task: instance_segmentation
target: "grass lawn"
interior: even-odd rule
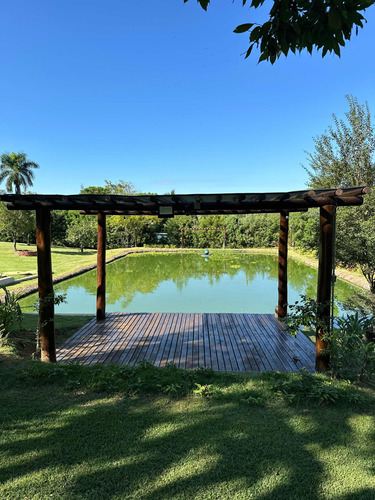
[[[299,404],[291,404],[276,393],[275,384],[281,386],[294,378],[297,384],[299,375],[282,374],[238,375],[213,373],[209,371],[185,372],[171,368],[159,369],[145,365],[138,368],[117,367],[47,366],[40,363],[23,362],[0,369],[3,389],[0,393],[0,498],[5,499],[203,499],[343,499],[373,500],[375,488],[375,438],[374,393],[370,393],[360,405],[353,394],[362,392],[337,381],[332,384],[343,396],[335,405],[327,406],[302,398]],[[172,397],[171,385],[194,387],[194,379],[206,384],[206,397],[191,394]],[[329,381],[316,377],[315,382],[330,385]]]
[[[89,265],[96,263],[97,254],[95,250],[85,250],[82,254],[79,249],[60,247],[52,247],[52,267],[55,278],[68,273],[74,272]],[[16,255],[13,250],[13,243],[5,242],[0,242],[0,273],[4,274],[8,274],[17,278],[16,273],[32,272],[32,274],[36,274],[37,270],[37,257],[30,256],[28,257]],[[6,287],[12,290],[18,289],[36,283],[37,279],[26,281],[21,284]],[[123,253],[125,249],[112,249],[107,251],[107,258],[109,258]],[[28,246],[25,244],[18,244],[17,247],[20,250],[25,249],[36,250],[36,246]]]
[[[161,370],[145,363],[137,367],[100,366],[87,367],[74,364],[48,364],[17,358],[12,350],[2,347],[0,351],[0,499],[175,499],[322,499],[373,500],[375,487],[375,391],[321,376],[273,373],[253,374],[225,374],[207,370],[183,371],[170,366]],[[61,342],[90,318],[58,315],[56,319],[57,343]],[[16,335],[33,342],[37,315],[25,315],[23,330]]]
[[[225,499],[290,500],[373,500],[375,496],[375,391],[320,375],[268,373],[258,374],[224,374],[207,370],[183,371],[170,366],[162,369],[144,363],[137,367],[99,366],[87,367],[74,364],[45,364],[20,358],[29,356],[34,348],[37,315],[25,315],[23,329],[15,334],[17,351],[7,346],[0,347],[0,498],[6,500],[29,499],[112,499]],[[56,315],[56,338],[59,345],[91,317]],[[83,257],[95,259],[95,251]],[[73,265],[65,254],[69,271]]]

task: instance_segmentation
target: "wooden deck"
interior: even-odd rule
[[[109,364],[134,365],[143,360],[148,360],[157,366],[163,366],[172,361],[178,368],[191,369],[199,367],[210,367],[218,371],[250,371],[255,372],[273,370],[288,372],[297,371],[304,367],[311,373],[315,370],[315,345],[301,333],[295,338],[284,332],[279,322],[271,315],[266,314],[154,313],[110,313],[103,321],[92,320],[73,335],[57,352],[57,361],[62,362],[77,362],[88,365],[99,363]]]

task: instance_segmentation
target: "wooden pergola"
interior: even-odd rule
[[[287,282],[288,219],[291,212],[306,211],[310,208],[320,208],[320,233],[317,301],[323,305],[321,321],[325,328],[317,332],[316,347],[316,370],[325,371],[329,365],[329,358],[321,352],[327,345],[322,339],[322,331],[329,332],[330,324],[330,302],[334,275],[333,264],[335,214],[337,207],[361,205],[363,201],[362,196],[370,192],[370,187],[365,186],[349,188],[269,193],[202,194],[188,195],[184,194],[127,196],[117,195],[42,195],[34,194],[26,195],[6,194],[0,196],[0,201],[6,202],[8,210],[36,210],[37,261],[38,265],[39,311],[41,346],[41,360],[47,362],[56,362],[54,315],[52,268],[51,259],[51,210],[78,210],[83,214],[95,214],[98,218],[97,273],[97,321],[105,319],[106,259],[106,215],[147,215],[167,218],[179,215],[252,214],[259,213],[280,213],[280,220],[278,274],[278,303],[275,316],[279,319],[286,316],[288,303]]]

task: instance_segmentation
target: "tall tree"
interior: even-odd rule
[[[253,22],[242,24],[235,29],[235,33],[249,33],[250,44],[246,52],[245,58],[250,55],[254,47],[261,49],[259,61],[268,60],[273,64],[282,54],[287,55],[289,51],[300,52],[305,49],[311,54],[314,48],[321,49],[323,58],[329,52],[333,52],[340,57],[341,49],[350,38],[354,28],[357,34],[359,28],[363,28],[366,21],[361,13],[374,4],[375,0],[273,0],[273,2],[266,2],[266,0],[242,0],[242,5],[257,9],[266,4],[272,3],[266,22],[260,24]],[[210,0],[197,0],[203,9],[207,10]],[[189,0],[184,0],[185,4]]]
[[[330,126],[327,132],[314,139],[315,145],[315,151],[308,154],[309,168],[305,168],[309,175],[309,185],[314,188],[347,187],[366,184],[373,185],[375,181],[375,131],[371,121],[371,114],[367,103],[361,104],[352,96],[347,96],[349,110],[346,114],[346,120],[339,119],[333,114],[334,126]],[[337,226],[336,249],[337,259],[345,265],[353,267],[358,265],[369,284],[371,292],[375,294],[375,253],[374,238],[375,216],[375,195],[365,195],[363,206],[355,207],[341,207],[337,213]]]
[[[97,234],[96,217],[93,217],[85,215],[79,215],[75,220],[68,228],[66,234],[66,241],[73,246],[80,248],[82,254],[85,248],[96,248],[97,242]]]
[[[117,183],[110,182],[112,181],[105,180],[105,187],[99,186],[91,186],[85,187],[81,186],[80,194],[103,194],[126,195],[136,195],[136,190],[133,184],[129,182],[120,179]]]
[[[6,190],[10,193],[13,189],[13,185],[16,194],[21,194],[21,187],[26,188],[33,185],[34,175],[33,168],[40,168],[38,164],[28,159],[25,153],[5,153],[1,155],[0,176],[0,183],[6,179]]]
[[[334,187],[346,187],[366,184],[371,185],[375,182],[375,163],[374,159],[375,147],[375,133],[368,104],[360,104],[355,97],[347,94],[346,98],[349,104],[349,111],[345,113],[346,121],[338,118],[333,114],[334,126],[329,126],[328,131],[314,139],[315,149],[313,153],[308,153],[309,167],[304,167],[309,176],[309,183],[311,187],[319,188]]]
[[[21,236],[25,238],[32,232],[35,231],[35,214],[33,211],[25,210],[8,210],[5,203],[0,203],[0,230],[7,234],[12,238],[14,251],[17,252],[17,242]]]

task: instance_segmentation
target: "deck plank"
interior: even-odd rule
[[[211,368],[218,371],[258,371],[275,370],[291,372],[300,370],[303,366],[312,373],[315,368],[315,345],[300,332],[295,338],[285,332],[283,326],[271,314],[191,313],[109,313],[104,321],[90,320],[62,345],[57,351],[58,362],[77,362],[90,365],[99,364],[123,364],[134,365],[145,359],[157,366],[164,366],[171,361],[179,368],[193,369],[199,366]]]
[[[204,352],[205,362],[204,366],[207,368],[212,368],[212,364],[211,347],[209,334],[207,314],[203,312],[202,317],[203,332],[204,346]]]
[[[280,357],[287,361],[292,372],[300,369],[305,366],[308,370],[310,367],[300,359],[304,357],[303,351],[299,347],[294,338],[279,328],[276,321],[271,321],[269,317],[265,315],[260,315],[260,321],[266,326],[267,330],[271,333]]]
[[[263,324],[260,321],[258,313],[250,316],[248,315],[244,315],[244,321],[251,325],[253,330],[258,337],[258,344],[262,349],[264,353],[266,359],[270,365],[272,370],[287,372],[291,371],[291,369],[288,362],[280,358],[279,354],[272,338],[270,334]]]
[[[205,365],[205,351],[204,336],[203,315],[204,314],[198,314],[197,322],[198,334],[198,366],[200,367],[204,367]]]
[[[176,323],[178,315],[175,313],[171,313],[170,317],[171,319],[168,331],[166,335],[167,335],[166,344],[165,342],[164,350],[162,354],[160,362],[160,366],[166,366],[169,360],[169,354],[172,346],[176,338],[176,334],[175,331],[176,327]]]
[[[150,313],[142,313],[137,315],[137,319],[134,325],[133,329],[132,334],[128,341],[122,348],[122,352],[119,359],[118,363],[121,365],[129,365],[135,351],[139,344],[138,343],[142,337],[144,333],[144,329],[150,316]]]
[[[242,331],[238,329],[232,314],[226,314],[227,322],[227,327],[232,333],[233,337],[237,343],[238,349],[239,349],[243,365],[243,371],[254,371],[255,369],[254,365],[250,362],[251,355],[247,351],[247,347],[246,343],[243,338]]]
[[[235,371],[245,371],[245,368],[238,343],[238,339],[235,334],[233,334],[232,330],[229,326],[229,321],[226,314],[220,314],[220,321],[222,329],[229,340],[235,361],[235,365],[232,361],[232,366],[234,365]]]
[[[139,315],[134,314],[129,316],[129,320],[125,322],[119,323],[119,340],[116,345],[112,351],[108,350],[108,354],[103,361],[104,364],[120,364],[120,359],[124,352],[128,344],[131,340],[136,331],[136,327],[138,323],[139,319]]]
[[[225,371],[238,371],[238,368],[236,364],[231,344],[229,337],[226,331],[223,331],[222,324],[220,318],[220,314],[214,314],[216,329],[219,337],[223,355],[225,366]]]
[[[285,371],[285,367],[280,364],[277,357],[275,361],[275,356],[268,341],[268,333],[264,331],[257,322],[246,321],[246,315],[244,315],[238,320],[245,324],[245,328],[251,332],[251,334],[256,341],[256,348],[260,358],[262,361],[266,371],[271,370],[276,370]]]
[[[158,314],[152,314],[148,320],[143,326],[144,331],[143,335],[133,352],[132,356],[129,361],[129,365],[130,364],[134,365],[145,359],[145,355],[152,337],[155,326],[158,322],[159,318]]]
[[[160,329],[161,329],[165,319],[165,313],[155,313],[156,320],[153,325],[153,329],[151,335],[149,335],[146,345],[144,347],[146,350],[142,359],[151,361],[151,356],[157,356],[152,354],[158,349],[161,339],[159,335]]]
[[[207,312],[207,319],[208,333],[210,344],[211,357],[212,365],[213,370],[218,371],[219,371],[218,349],[219,347],[216,342],[216,340],[213,325],[212,327],[211,314]]]
[[[178,313],[175,313],[175,320],[173,325],[172,326],[173,333],[171,341],[170,346],[168,357],[166,361],[166,363],[171,363],[175,364],[175,357],[178,344],[178,342],[180,331],[180,325],[182,317],[182,315]]]
[[[259,366],[261,366],[261,362],[254,344],[254,336],[252,332],[245,328],[243,322],[241,322],[241,317],[243,317],[239,314],[237,315],[233,315],[231,318],[234,323],[244,345],[245,352],[248,358],[253,371],[260,371]]]
[[[95,354],[92,355],[90,360],[88,360],[88,364],[104,363],[109,354],[115,352],[118,344],[122,341],[123,335],[119,334],[126,326],[131,320],[131,316],[121,317],[117,318],[117,317],[112,316],[109,322],[108,335],[106,339],[101,339],[101,346],[96,349]]]

